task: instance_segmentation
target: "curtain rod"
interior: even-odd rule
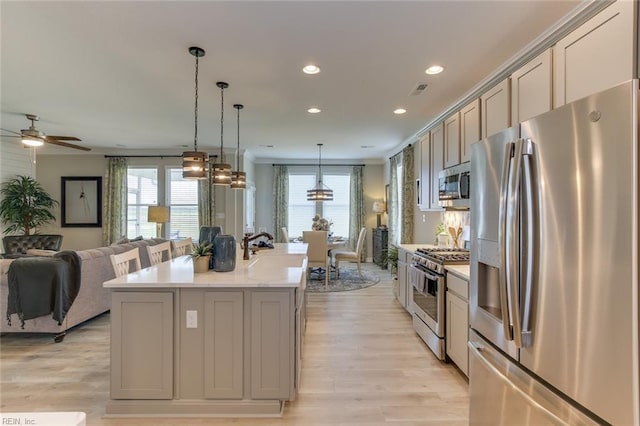
[[[389,160],[403,152],[404,148],[392,156],[390,158],[389,156]],[[407,148],[412,146],[412,144],[409,144],[405,147]]]
[[[274,166],[311,166],[315,167],[318,165],[311,163],[307,164],[303,164],[299,163],[300,164],[292,163],[275,163],[271,165]],[[367,165],[363,164],[323,164],[323,168],[324,167],[342,166],[347,167],[361,166],[363,167]]]
[[[183,157],[180,155],[104,155],[105,158],[116,158],[120,157],[131,158],[181,158]],[[213,158],[211,157],[218,158],[217,154],[213,154],[215,155],[209,155],[209,158]]]

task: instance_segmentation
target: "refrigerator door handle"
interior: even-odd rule
[[[526,273],[524,287],[523,311],[521,337],[522,337],[522,347],[530,347],[532,343],[532,335],[530,326],[532,303],[534,260],[536,249],[535,232],[536,234],[538,213],[536,200],[534,192],[535,188],[533,184],[532,168],[534,164],[533,158],[535,153],[534,148],[534,144],[530,138],[523,141],[523,149],[522,156],[524,175],[524,195],[526,198],[526,224],[527,246],[525,250],[526,268]]]
[[[514,152],[514,143],[507,143],[505,146],[505,153],[500,186],[499,224],[498,235],[499,245],[499,292],[501,313],[502,317],[503,331],[505,340],[513,340],[513,336],[509,314],[507,296],[506,251],[506,246],[507,232],[506,228],[507,218],[507,208],[509,196],[509,185],[510,167]]]
[[[509,314],[511,322],[513,339],[517,348],[522,347],[519,296],[519,281],[520,275],[519,258],[520,254],[519,247],[519,231],[520,191],[522,171],[523,151],[523,140],[519,139],[515,142],[514,153],[509,173],[508,196],[506,212],[506,231],[505,246],[506,256],[507,299]]]

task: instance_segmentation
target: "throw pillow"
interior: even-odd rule
[[[111,244],[111,246],[113,246],[121,244],[125,244],[129,242],[129,240],[126,236],[122,236],[120,239]]]
[[[140,235],[136,237],[135,238],[130,240],[129,242],[136,241],[141,241],[143,240],[143,236],[141,235]]]

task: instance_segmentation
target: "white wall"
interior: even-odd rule
[[[102,176],[104,186],[104,177],[107,166],[107,159],[102,155],[40,155],[37,159],[37,180],[53,198],[61,202],[61,176]],[[62,250],[79,250],[98,247],[102,246],[102,228],[89,228],[61,227],[61,210],[59,205],[53,212],[56,218],[56,222],[42,228],[41,233],[59,234],[63,235]],[[103,190],[103,201],[104,199],[104,188]]]
[[[35,177],[35,164],[32,163],[35,159],[35,153],[34,148],[24,148],[18,138],[3,138],[0,142],[0,184],[14,178],[19,175],[23,175]],[[4,224],[0,224],[0,232],[4,233],[4,230],[8,227]],[[4,252],[4,248],[0,248],[0,253]]]

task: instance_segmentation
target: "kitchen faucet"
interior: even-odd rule
[[[250,259],[249,252],[249,242],[254,240],[263,236],[266,236],[269,240],[273,240],[273,236],[270,234],[266,232],[263,232],[253,235],[245,234],[243,238],[243,260],[248,260]]]

